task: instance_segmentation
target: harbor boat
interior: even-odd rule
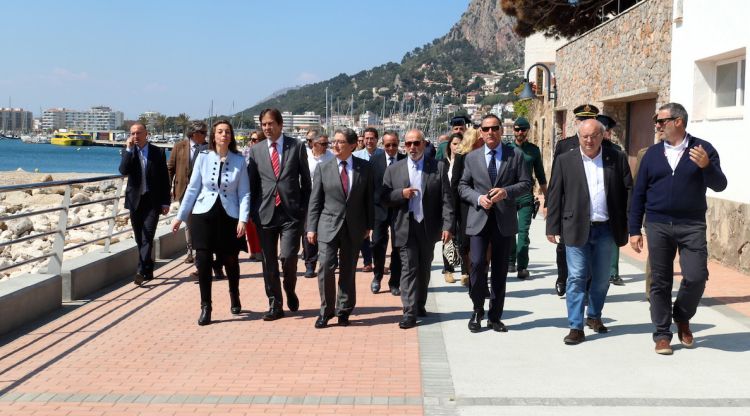
[[[54,133],[50,144],[64,146],[84,146],[93,145],[93,139],[91,134],[85,133],[82,131],[71,131],[64,129],[60,129]]]

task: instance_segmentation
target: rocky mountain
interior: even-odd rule
[[[443,104],[457,104],[463,102],[467,93],[478,92],[486,99],[503,100],[520,82],[524,41],[512,31],[514,20],[503,13],[497,0],[473,0],[460,19],[446,35],[405,54],[400,63],[391,62],[351,75],[341,74],[328,80],[293,89],[282,94],[263,101],[235,115],[249,121],[264,108],[274,107],[297,114],[306,111],[314,111],[319,114],[325,114],[325,91],[327,87],[334,106],[338,105],[346,111],[351,107],[356,115],[368,110],[380,113],[384,106],[392,108],[409,100],[419,101],[404,104],[413,108],[428,108],[431,100],[437,96]],[[492,72],[502,74],[493,92],[481,92],[485,81],[473,74]]]

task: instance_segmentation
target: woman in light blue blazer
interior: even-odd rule
[[[239,292],[239,273],[238,254],[239,250],[246,250],[244,239],[246,221],[249,216],[249,180],[245,158],[239,153],[231,124],[226,120],[219,120],[213,124],[209,142],[209,149],[200,153],[195,162],[191,178],[176,218],[172,224],[173,233],[179,229],[181,222],[185,221],[192,215],[191,230],[196,257],[201,300],[201,312],[198,322],[199,326],[211,323],[211,287],[212,283],[211,272],[212,255],[215,253],[225,266],[228,278],[231,306],[231,313],[235,315],[241,312]]]

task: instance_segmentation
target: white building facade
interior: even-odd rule
[[[9,132],[27,132],[33,129],[33,113],[20,108],[0,108],[0,131]]]
[[[41,121],[42,130],[51,131],[63,128],[88,131],[106,131],[118,129],[123,124],[124,114],[120,111],[113,111],[110,107],[102,106],[96,106],[87,111],[80,111],[64,108],[54,108],[44,111]]]

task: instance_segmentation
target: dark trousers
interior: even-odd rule
[[[148,192],[141,196],[140,200],[136,209],[130,211],[130,219],[139,253],[138,272],[146,277],[153,277],[154,262],[152,256],[152,251],[153,241],[161,209],[159,206],[155,206]]]
[[[203,305],[211,305],[212,293],[212,259],[214,254],[211,250],[199,249],[196,252],[196,264],[198,271],[198,275],[201,303]],[[216,253],[217,259],[224,265],[229,285],[229,292],[239,294],[239,279],[240,273],[238,259],[238,255],[231,255]]]
[[[564,242],[562,237],[560,237],[560,241],[556,247],[556,260],[558,276],[556,282],[559,283],[566,283],[568,276],[568,270],[566,256],[566,251]]]
[[[529,231],[532,219],[534,208],[533,195],[530,202],[517,203],[517,209],[518,227],[517,240],[512,238],[509,259],[509,264],[517,264],[517,270],[528,269],[529,261],[529,246],[530,244]]]
[[[359,249],[359,241],[352,241],[345,221],[334,239],[329,242],[318,241],[318,250],[320,264],[318,270],[318,280],[321,303],[320,315],[329,317],[335,315],[339,316],[343,315],[347,316],[351,314],[356,304],[355,272]],[[335,282],[335,271],[337,263],[337,252],[339,257],[338,265],[339,270],[338,291]]]
[[[698,304],[703,294],[708,277],[707,260],[706,224],[702,222],[695,222],[684,224],[669,224],[648,222],[646,226],[648,234],[648,257],[651,267],[652,281],[650,291],[650,309],[652,321],[656,328],[652,338],[656,341],[663,338],[672,340],[672,333],[670,329],[672,318],[677,322],[687,322],[695,315]],[[674,303],[672,306],[673,266],[674,258],[679,249],[680,265],[683,277]]]
[[[393,226],[391,221],[376,221],[374,227],[372,235],[372,246],[373,266],[374,280],[381,281],[384,275],[386,252],[389,239],[389,229],[392,237],[394,234]],[[399,288],[402,268],[400,256],[399,252],[393,244],[393,240],[391,237],[390,274],[388,285],[391,288]]]
[[[497,321],[501,319],[504,307],[509,252],[513,236],[504,236],[500,233],[494,218],[494,213],[491,213],[484,228],[478,235],[470,236],[470,254],[472,267],[470,275],[470,288],[469,292],[475,311],[483,311],[485,299],[487,295],[488,265],[486,254],[489,245],[491,245],[491,286],[489,311],[488,320]]]
[[[370,238],[368,237],[363,240],[360,247],[364,265],[372,265],[373,259],[371,244]]]
[[[428,240],[424,226],[424,222],[418,223],[410,214],[409,225],[409,235],[406,245],[398,248],[402,265],[402,272],[400,284],[404,318],[415,318],[419,309],[425,309],[432,262],[434,255],[434,243]]]
[[[301,241],[302,239],[303,259],[305,265],[308,270],[314,270],[318,261],[318,244],[310,244],[307,239],[305,233],[302,233]]]
[[[296,286],[297,263],[301,233],[300,222],[287,216],[281,207],[277,207],[270,223],[258,227],[263,257],[263,272],[266,294],[269,300],[269,305],[273,308],[281,308],[283,303],[282,286],[280,275],[283,274],[283,287],[287,295],[294,294]],[[281,263],[281,274],[279,268],[279,259]]]

